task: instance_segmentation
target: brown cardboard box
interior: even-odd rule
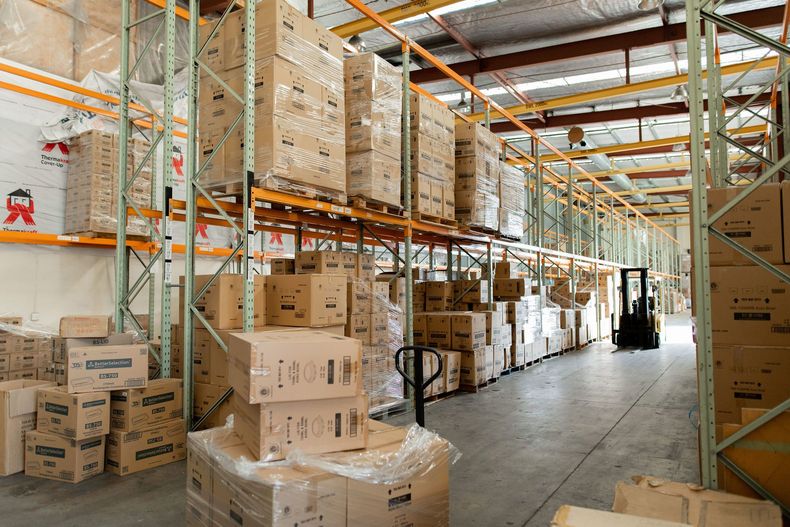
[[[461,352],[460,365],[460,384],[467,386],[477,386],[485,382],[489,379],[486,364],[486,351],[489,347],[484,347],[469,351],[465,351]]]
[[[421,312],[417,312],[413,314],[413,340],[415,345],[427,345],[427,336],[428,332],[427,319],[427,313]]]
[[[244,291],[243,276],[239,274],[221,274],[216,278],[203,296],[195,301],[195,307],[214,329],[231,329],[243,327],[243,299]],[[266,276],[260,275],[254,275],[254,325],[264,325],[266,318]],[[193,284],[196,291],[202,289],[214,275],[195,275]],[[183,314],[184,308],[184,295],[180,296],[180,309]],[[184,282],[183,275],[179,280],[183,286]],[[200,323],[196,321],[196,327],[203,327]]]
[[[384,153],[374,150],[347,154],[346,167],[346,175],[347,193],[351,196],[358,196],[398,208],[401,206],[401,165],[399,159],[395,159]]]
[[[156,426],[165,421],[180,418],[183,414],[183,400],[182,381],[178,379],[157,379],[149,381],[147,388],[121,390],[112,392],[110,405],[111,411],[111,426],[113,431],[132,432]]]
[[[234,429],[255,457],[263,461],[274,461],[283,459],[295,448],[307,453],[333,452],[366,447],[367,431],[368,396],[364,394],[340,398],[303,401],[250,404],[235,391],[232,404],[234,409]]]
[[[412,174],[411,193],[412,211],[430,215],[432,210],[431,191],[431,178],[427,175],[420,173],[416,175]]]
[[[425,307],[426,311],[444,311],[452,308],[454,289],[452,282],[442,281],[430,281],[425,283],[426,295]]]
[[[526,345],[523,344],[519,345],[513,345],[509,347],[510,355],[510,359],[509,366],[514,367],[521,366],[526,363]]]
[[[308,275],[288,275],[272,276],[268,278],[267,295],[267,324],[304,327],[331,326],[345,323],[346,313],[346,289],[347,277],[340,275],[310,274]]]
[[[484,313],[476,312],[471,312],[467,313],[456,313],[451,316],[451,328],[452,332],[451,343],[451,349],[458,350],[470,351],[486,345],[486,317]]]
[[[386,313],[375,313],[370,316],[370,340],[371,345],[386,346],[396,349],[401,346],[400,341],[402,338],[402,327],[394,320],[394,314]]]
[[[68,393],[79,393],[120,389],[131,387],[143,387],[147,385],[148,367],[148,350],[146,345],[132,345],[126,346],[119,345],[113,346],[79,347],[70,350],[67,365]]]
[[[494,297],[501,300],[516,300],[528,294],[527,284],[525,279],[521,278],[494,278]]]
[[[556,512],[551,522],[551,527],[672,527],[679,527],[688,526],[687,523],[674,522],[627,514],[618,513],[569,505],[562,505]]]
[[[193,412],[196,417],[202,417],[229,388],[214,385],[195,382],[193,386],[194,393],[193,402]],[[204,421],[203,428],[210,428],[225,425],[227,417],[232,413],[230,399],[227,399]]]
[[[31,380],[0,381],[0,475],[10,475],[24,470],[25,433],[36,428],[36,415],[37,393],[39,389],[54,386],[54,382]]]
[[[97,392],[78,394],[69,394],[65,386],[42,388],[38,392],[36,429],[44,433],[60,435],[71,439],[80,440],[107,434],[110,429],[110,392]]]
[[[381,281],[377,279],[376,281],[371,283],[371,311],[373,314],[380,313],[387,313],[390,311],[391,303],[389,294],[390,292],[390,287],[388,281]]]
[[[107,471],[122,476],[145,470],[184,459],[186,455],[186,425],[184,420],[180,418],[163,422],[156,426],[133,432],[112,431],[107,438],[106,465]]]
[[[212,39],[207,42],[208,38],[217,22],[208,22],[199,27],[200,37],[200,42],[205,43],[205,50],[201,60],[212,70],[216,73],[221,72],[225,69],[224,64],[224,57],[225,53],[224,46],[224,32],[222,27],[217,31]],[[200,68],[201,77],[208,77],[208,73],[204,68]]]
[[[74,483],[79,482],[99,474],[104,471],[105,441],[104,436],[80,440],[69,439],[55,434],[48,434],[37,431],[27,431],[25,439],[25,475]]]
[[[442,374],[443,392],[451,392],[457,390],[460,384],[461,352],[449,351],[441,351],[442,359]]]
[[[357,394],[361,388],[361,344],[358,340],[329,334],[318,330],[296,330],[232,334],[229,347],[230,381],[236,393],[242,395],[250,403],[290,401],[352,396]]]
[[[517,270],[516,265],[509,261],[505,260],[496,263],[494,267],[495,271],[494,277],[500,279],[517,278]]]
[[[375,280],[376,261],[374,255],[369,253],[361,253],[356,255],[356,278],[367,281],[371,281]]]
[[[129,345],[133,344],[134,335],[131,333],[121,333],[102,338],[92,338],[76,339],[57,337],[53,339],[53,360],[58,363],[65,364],[67,360],[69,350],[76,347],[98,346],[111,345]],[[179,334],[176,330],[175,335]]]
[[[371,315],[367,314],[363,314],[361,315],[349,315],[347,324],[346,325],[346,334],[345,336],[359,340],[364,345],[371,345]]]
[[[452,333],[451,324],[452,314],[447,312],[442,312],[430,313],[426,313],[427,335],[427,345],[431,347],[448,349],[452,347]]]
[[[768,271],[758,266],[744,267],[740,266],[710,267],[710,292],[712,311],[713,340],[715,345],[726,344],[746,344],[758,346],[787,346],[790,333],[790,286]],[[785,273],[790,273],[790,265],[781,265],[777,267]]]
[[[111,317],[104,315],[96,315],[92,316],[69,316],[61,318],[59,326],[59,333],[61,337],[74,338],[107,338],[110,334],[110,329]]]
[[[295,274],[295,258],[272,258],[270,261],[271,270],[271,274],[276,275],[288,275]]]
[[[506,322],[512,324],[522,322],[526,319],[527,315],[527,306],[524,302],[518,301],[511,301],[507,303],[507,317]]]
[[[344,274],[343,263],[343,257],[344,253],[337,251],[304,251],[296,254],[295,261],[296,274]]]
[[[783,209],[782,216],[783,220],[784,246],[784,262],[790,264],[790,181],[785,180],[782,184],[781,190],[782,194],[782,198],[781,198]]]
[[[347,313],[350,315],[359,315],[371,312],[371,282],[359,279],[348,280],[347,287]]]
[[[790,385],[787,381],[790,377],[790,354],[786,347],[730,346],[716,345],[713,349],[716,420],[718,424],[728,423],[741,424],[741,408],[753,408],[770,409],[790,397]]]
[[[488,301],[488,282],[484,280],[453,280],[454,294],[454,300],[466,303],[479,303]]]
[[[36,380],[38,368],[29,369],[15,370],[9,371],[7,380]]]
[[[771,263],[779,264],[783,263],[782,232],[779,226],[782,222],[782,212],[780,183],[766,183],[757,188],[712,226],[717,229],[734,241]],[[752,261],[711,236],[709,242],[710,266],[728,265],[752,265]],[[719,210],[729,201],[743,191],[743,187],[708,188],[707,202],[709,215]]]
[[[51,360],[51,355],[45,352],[33,351],[27,352],[15,352],[8,355],[8,363],[10,371],[26,369],[37,369],[43,367]]]
[[[572,309],[560,309],[560,327],[564,329],[575,328],[576,324],[575,316],[576,310]]]
[[[32,353],[42,351],[47,351],[51,350],[52,344],[52,340],[42,338],[10,334],[0,334],[0,353],[4,354],[9,353]],[[18,368],[10,368],[13,369],[20,369]]]

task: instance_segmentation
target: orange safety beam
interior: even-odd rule
[[[184,20],[189,20],[190,18],[189,10],[178,6],[175,7],[176,16]],[[144,0],[148,3],[165,10],[166,4],[165,0]],[[199,19],[199,25],[205,25],[208,21],[201,16]]]

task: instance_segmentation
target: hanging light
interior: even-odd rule
[[[649,11],[657,8],[663,4],[665,0],[639,0],[637,7],[640,10],[645,11]]]
[[[465,92],[461,92],[461,98],[458,104],[456,105],[456,109],[460,110],[464,110],[468,108],[470,104],[466,101],[465,96]]]
[[[675,152],[682,152],[687,150],[685,143],[677,143],[672,146],[672,151]]]
[[[688,100],[689,96],[688,90],[684,84],[680,84],[675,88],[670,96],[670,100]]]
[[[365,41],[358,35],[354,35],[348,40],[349,45],[355,48],[359,53],[363,53],[367,48]]]

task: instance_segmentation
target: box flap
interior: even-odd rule
[[[551,527],[687,527],[688,524],[630,515],[566,505],[562,505],[556,513],[551,523]]]
[[[8,392],[8,403],[9,417],[13,417],[36,412],[37,394],[39,388],[51,386],[55,386],[56,383],[48,381],[23,380],[17,381],[10,381],[10,383],[17,383]]]

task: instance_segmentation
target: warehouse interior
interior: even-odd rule
[[[778,0],[619,0],[615,1],[421,0],[0,0],[0,291],[0,508],[8,525],[281,525],[762,526],[777,527],[790,521],[790,413],[790,133],[789,3]]]

